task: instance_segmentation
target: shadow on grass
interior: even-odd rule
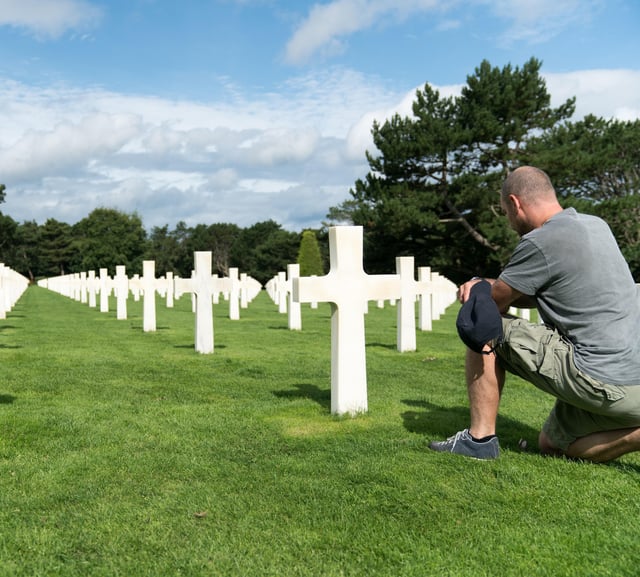
[[[12,396],[13,395],[0,394],[0,404],[11,404],[15,401],[16,397]]]
[[[410,410],[401,414],[404,426],[410,432],[427,436],[436,439],[444,439],[469,426],[469,407],[449,407],[437,405],[423,400],[403,400],[403,404],[423,410]],[[539,431],[528,425],[505,416],[498,415],[497,427],[501,446],[514,451],[519,450],[519,439],[525,439],[532,450],[536,450]]]
[[[397,348],[397,344],[388,344],[384,343],[372,342],[373,343],[368,343],[364,346],[368,347],[372,347],[385,348],[389,350],[396,350]]]
[[[306,398],[318,403],[322,407],[328,410],[331,408],[331,393],[330,389],[321,389],[315,385],[313,385],[306,383],[295,384],[296,390],[291,390],[273,391],[273,393],[276,397],[286,399],[291,399]]]

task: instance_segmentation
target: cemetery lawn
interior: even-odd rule
[[[553,400],[517,378],[507,380],[499,424],[502,458],[486,463],[432,452],[427,442],[443,438],[468,425],[462,346],[455,332],[456,305],[426,333],[417,334],[418,352],[396,352],[396,308],[371,305],[366,318],[369,413],[355,418],[330,415],[330,306],[302,307],[302,331],[288,331],[286,319],[263,291],[236,322],[228,319],[228,304],[214,305],[215,353],[203,356],[194,351],[194,319],[187,295],[168,310],[158,297],[156,333],[142,332],[142,303],[128,299],[128,320],[116,321],[114,299],[107,314],[38,287],[30,287],[0,326],[0,577],[19,576],[394,576],[636,576],[640,557],[640,455],[629,455],[607,466],[540,457],[536,452],[537,433]],[[523,453],[517,446],[521,437],[530,445]]]

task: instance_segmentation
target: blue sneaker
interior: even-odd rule
[[[495,437],[488,441],[480,443],[474,441],[469,433],[468,429],[456,433],[444,441],[437,442],[433,441],[428,445],[434,451],[454,453],[482,460],[498,458],[500,453],[498,437]]]

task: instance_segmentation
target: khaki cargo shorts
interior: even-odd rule
[[[496,349],[499,364],[506,370],[530,382],[540,389],[556,397],[556,402],[542,429],[556,447],[565,450],[577,439],[595,432],[640,426],[640,386],[621,386],[604,383],[587,375],[574,365],[573,346],[556,331],[544,325],[533,324],[522,319],[503,318],[504,340]]]

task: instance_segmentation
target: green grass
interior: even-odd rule
[[[418,333],[418,352],[397,353],[394,308],[371,307],[366,319],[369,413],[353,418],[330,415],[330,309],[322,303],[316,311],[303,305],[303,331],[288,331],[286,318],[263,292],[236,321],[229,321],[226,302],[215,307],[215,354],[202,356],[194,351],[194,321],[187,295],[171,311],[158,299],[158,331],[143,333],[140,302],[128,301],[129,320],[116,321],[114,309],[106,313],[32,286],[0,325],[0,575],[131,576],[225,575],[236,576],[626,576],[637,575],[640,458],[632,454],[608,466],[542,458],[535,451],[537,432],[553,400],[515,377],[507,382],[499,423],[502,457],[494,462],[479,462],[427,450],[428,440],[447,436],[468,424],[462,345],[455,334],[456,305],[427,333]],[[528,440],[528,452],[517,450],[520,437]]]

